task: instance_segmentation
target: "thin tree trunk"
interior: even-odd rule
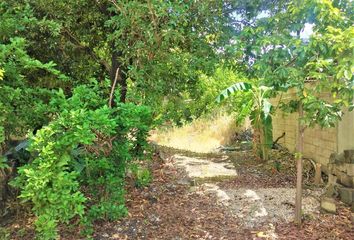
[[[321,184],[322,180],[321,175],[321,165],[320,163],[316,163],[315,172],[315,182],[314,180],[315,185],[317,185]]]
[[[119,57],[121,57],[122,53],[118,51],[115,51],[113,47],[112,48],[112,57],[111,62],[112,60],[112,65],[110,75],[111,84],[113,87],[114,82],[116,78],[116,73],[117,75],[117,82],[120,88],[120,102],[125,103],[126,99],[127,89],[127,77],[125,71],[126,70],[123,65],[119,60]],[[113,97],[112,102],[112,106],[116,105],[115,104],[115,100]]]
[[[265,163],[268,159],[267,152],[266,146],[267,147],[265,143],[265,129],[264,125],[261,125],[260,130],[260,148],[262,156],[262,159]]]
[[[108,101],[109,108],[112,108],[114,99],[114,94],[116,86],[117,80],[118,80],[119,68],[117,68],[114,81],[112,84],[111,89],[110,95],[109,102]]]
[[[299,104],[298,111],[299,115],[298,124],[297,148],[296,156],[297,166],[297,174],[296,189],[295,210],[295,222],[297,225],[301,225],[302,211],[302,177],[303,165],[302,161],[303,149],[304,127],[302,125],[301,121],[303,117],[303,105],[301,101]]]

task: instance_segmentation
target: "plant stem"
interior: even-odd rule
[[[301,225],[301,221],[302,199],[302,174],[303,166],[302,162],[303,146],[304,131],[305,129],[302,125],[301,121],[303,117],[303,103],[300,101],[298,108],[299,117],[298,120],[298,126],[297,147],[297,152],[296,156],[297,166],[297,174],[296,189],[295,210],[295,223],[300,226]]]

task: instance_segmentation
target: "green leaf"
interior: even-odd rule
[[[252,89],[252,85],[250,83],[244,82],[238,82],[227,88],[222,91],[216,99],[217,102],[221,102],[222,100],[227,98],[234,94],[234,93],[239,92],[246,92]]]
[[[269,99],[263,99],[263,106],[262,110],[264,114],[264,115],[266,119],[269,115],[272,107],[272,104],[267,100]]]
[[[9,167],[9,165],[7,163],[7,159],[4,157],[0,157],[0,169],[4,169]]]

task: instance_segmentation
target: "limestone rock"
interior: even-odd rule
[[[347,171],[347,164],[343,163],[335,165],[336,168],[341,172],[342,172],[346,173]]]
[[[354,176],[354,163],[350,163],[348,164],[347,162],[346,166],[347,174],[350,176]]]
[[[354,189],[352,188],[340,187],[338,188],[340,197],[342,202],[346,203],[347,204],[352,205],[354,201]]]
[[[189,178],[199,180],[206,179],[204,180],[211,179],[224,179],[231,178],[237,176],[236,170],[229,168],[227,163],[223,162],[213,162],[205,159],[195,158],[180,155],[176,154],[173,157],[176,162],[177,166],[185,168]]]
[[[331,164],[335,163],[338,155],[339,154],[333,153],[330,155],[329,162]]]
[[[342,153],[338,155],[336,159],[336,163],[340,164],[341,163],[345,163],[346,161],[346,157],[345,159],[344,153]]]
[[[219,188],[220,187],[215,184],[209,183],[203,183],[199,188],[199,192],[205,192],[214,193],[216,196],[218,200],[218,202],[224,205],[229,205],[230,198],[227,193]]]
[[[340,183],[345,186],[348,187],[353,187],[353,178],[344,173],[340,174]]]
[[[354,163],[354,149],[350,149],[352,150],[344,150],[344,157],[346,162],[349,163]]]
[[[321,209],[322,209],[329,213],[336,213],[336,206],[335,202],[332,198],[324,197],[321,201]]]
[[[335,185],[337,182],[337,176],[332,174],[329,174],[328,179],[328,185]]]

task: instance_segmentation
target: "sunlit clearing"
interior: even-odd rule
[[[222,145],[225,145],[229,143],[239,128],[237,127],[233,117],[225,115],[221,115],[213,118],[201,118],[196,120],[181,127],[172,127],[162,130],[157,130],[151,134],[151,140],[154,141],[160,145],[162,145],[179,149],[202,153],[206,153],[214,151]]]

